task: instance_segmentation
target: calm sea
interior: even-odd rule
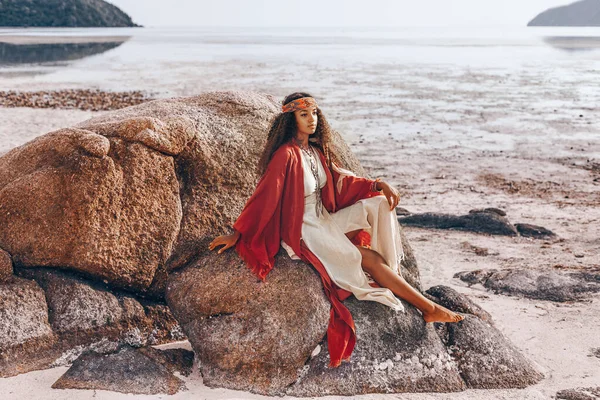
[[[167,95],[183,95],[224,86],[259,89],[263,81],[266,90],[271,90],[280,82],[287,87],[290,81],[297,87],[307,86],[319,90],[323,80],[349,81],[359,72],[362,81],[372,79],[369,69],[375,68],[378,79],[395,80],[401,71],[414,68],[425,73],[428,69],[454,71],[480,70],[513,72],[531,68],[571,68],[575,70],[596,70],[600,61],[600,29],[580,28],[438,28],[358,29],[342,28],[160,28],[122,29],[0,29],[0,41],[11,41],[10,37],[20,36],[64,43],[19,44],[3,43],[0,53],[0,88],[11,89],[91,86],[109,89],[144,89]],[[91,38],[102,43],[65,44],[74,40],[81,42]],[[329,72],[324,77],[318,72],[324,69]],[[219,82],[213,82],[213,73],[218,76]],[[382,74],[381,69],[387,69],[387,74]],[[203,77],[208,71],[209,79]]]
[[[548,137],[562,138],[577,136],[596,140],[599,126],[594,117],[600,109],[600,28],[524,28],[400,28],[396,29],[232,28],[54,29],[0,29],[0,90],[28,90],[66,88],[97,88],[111,90],[145,90],[159,97],[193,95],[203,91],[239,89],[266,92],[282,97],[292,91],[305,90],[317,97],[339,130],[356,137],[367,131],[371,139],[381,136],[408,137],[426,132],[432,135],[444,133],[444,141],[430,140],[428,147],[465,145],[494,150],[514,148],[518,143],[542,142]]]

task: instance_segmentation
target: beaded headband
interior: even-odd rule
[[[312,106],[317,107],[317,104],[314,98],[310,97],[304,97],[299,99],[293,100],[283,106],[282,107],[282,113],[294,112],[294,111],[307,109]]]

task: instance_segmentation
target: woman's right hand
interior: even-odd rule
[[[224,247],[219,250],[218,253],[219,254],[235,245],[241,235],[239,231],[235,231],[235,233],[230,235],[225,235],[216,237],[209,245],[209,249],[212,250],[219,246],[224,245]]]

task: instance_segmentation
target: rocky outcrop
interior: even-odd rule
[[[51,328],[48,319],[48,308],[43,290],[35,282],[14,277],[8,282],[0,283],[0,377],[12,376],[26,371],[45,367],[56,358],[57,352],[53,350],[57,343],[57,339]]]
[[[520,223],[515,225],[515,227],[519,233],[523,237],[529,237],[539,239],[554,239],[558,236],[555,233],[546,228],[539,226],[528,224]]]
[[[600,26],[600,0],[582,0],[564,6],[551,8],[539,14],[528,23],[528,26]]]
[[[1,5],[2,11],[0,15],[0,26],[9,27],[133,27],[137,26],[128,15],[112,4],[101,0],[29,0],[25,2],[20,0],[3,0]]]
[[[471,285],[479,283],[496,293],[519,296],[536,299],[560,302],[584,300],[589,294],[600,292],[600,282],[593,281],[590,276],[579,273],[564,274],[553,271],[545,271],[517,268],[519,269],[496,270],[496,269],[467,271],[459,272],[453,276]]]
[[[256,166],[270,121],[279,109],[269,96],[235,92],[207,94],[191,98],[155,101],[104,114],[79,125],[47,134],[9,152],[0,159],[0,247],[11,254],[15,263],[22,267],[58,267],[77,271],[99,280],[106,280],[111,286],[158,297],[163,295],[167,271],[184,265],[200,255],[198,249],[205,251],[210,240],[233,223],[257,181]],[[337,134],[336,145],[347,166],[359,174],[365,174]]]
[[[477,210],[465,215],[457,216],[448,214],[434,213],[413,214],[405,216],[401,216],[397,219],[402,226],[408,226],[426,228],[461,230],[496,235],[517,236],[517,229],[511,224],[506,217],[494,211],[491,211],[487,210]]]
[[[151,303],[143,305],[134,297],[125,293],[113,293],[105,285],[89,282],[74,274],[38,268],[23,270],[20,275],[35,279],[44,290],[49,308],[49,320],[53,329],[61,339],[63,348],[69,348],[105,339],[138,347],[150,344],[159,344],[184,338],[177,323],[164,305]]]
[[[466,319],[457,324],[444,324],[439,326],[439,333],[450,350],[453,359],[457,362],[461,375],[469,388],[485,389],[500,388],[523,388],[536,383],[542,379],[543,375],[532,366],[531,362],[524,357],[516,347],[509,342],[499,330],[495,328],[489,314],[476,305],[469,299],[450,288],[445,286],[436,286],[426,292],[434,297],[436,302],[456,311],[466,314]]]
[[[84,354],[77,359],[65,374],[58,379],[51,387],[55,389],[89,389],[114,391],[124,393],[156,395],[157,394],[167,394],[171,395],[186,389],[183,381],[172,374],[176,370],[190,370],[193,359],[190,354],[174,357],[160,354],[160,350],[148,348],[140,350],[129,347],[123,347],[119,352],[107,355],[92,352]],[[182,361],[184,365],[176,365],[173,361]]]
[[[513,226],[508,220],[504,211],[496,208],[490,208],[470,210],[468,214],[458,216],[449,214],[437,213],[431,213],[413,214],[409,211],[403,208],[398,208],[396,212],[398,216],[398,221],[404,226],[408,226],[432,229],[445,229],[467,231],[492,235],[519,236],[540,239],[556,239],[557,235],[551,231],[543,227],[524,223],[518,223]]]

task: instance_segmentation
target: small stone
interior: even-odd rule
[[[321,346],[319,345],[318,344],[311,354],[311,358],[316,357],[319,353],[320,355],[321,350]]]

